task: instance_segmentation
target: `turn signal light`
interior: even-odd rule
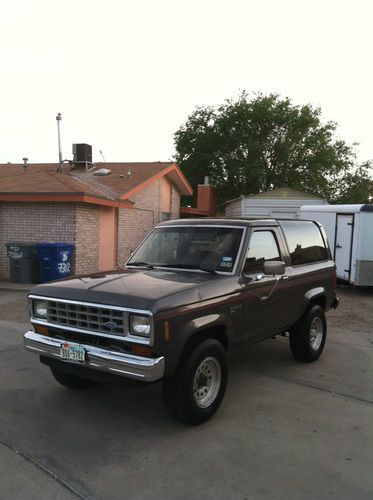
[[[131,352],[135,355],[136,355],[144,357],[151,357],[151,351],[148,347],[140,345],[135,345],[131,346]]]
[[[48,328],[45,326],[41,325],[37,324],[39,325],[34,325],[34,328],[36,332],[40,334],[47,335],[49,334]]]

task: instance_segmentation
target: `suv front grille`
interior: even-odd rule
[[[48,328],[48,336],[63,341],[71,341],[71,342],[99,347],[113,351],[131,353],[130,347],[119,337],[119,335],[117,339],[110,338],[103,336],[97,336],[91,335],[88,331],[87,333],[70,331],[62,329],[58,329],[58,327]]]
[[[76,328],[113,335],[126,336],[126,312],[95,306],[91,306],[79,304],[48,300],[47,315],[47,319],[49,323]]]

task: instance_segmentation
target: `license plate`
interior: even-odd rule
[[[69,343],[65,342],[65,343],[61,344],[60,350],[60,354],[62,359],[74,362],[80,363],[84,363],[85,361],[85,351],[84,347],[78,344]]]

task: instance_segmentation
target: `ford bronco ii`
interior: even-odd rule
[[[162,380],[165,405],[170,414],[179,419],[194,424],[204,422],[216,412],[224,396],[228,378],[227,353],[234,347],[253,343],[288,332],[291,352],[296,359],[307,362],[315,361],[323,351],[327,332],[325,312],[332,307],[337,308],[335,268],[323,228],[317,222],[296,220],[272,220],[197,219],[168,221],[157,226],[130,257],[124,271],[83,276],[35,286],[29,294],[32,329],[24,337],[26,349],[40,355],[41,362],[49,366],[54,377],[61,384],[73,389],[86,389],[100,382],[116,382],[129,379],[146,383]]]

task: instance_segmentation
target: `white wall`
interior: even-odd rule
[[[360,215],[359,237],[358,244],[359,248],[357,258],[358,260],[367,261],[373,261],[373,212],[362,212],[358,215]]]
[[[234,200],[226,205],[225,210],[225,215],[228,217],[249,217],[253,218],[258,217],[283,218],[281,219],[288,218],[293,219],[298,217],[300,207],[305,204],[305,200],[309,205],[320,205],[320,199],[315,200],[309,199],[284,199],[265,198],[245,197],[245,198]]]
[[[336,217],[336,213],[330,212],[305,211],[302,209],[299,214],[299,219],[313,220],[319,222],[324,227],[329,243],[333,256],[334,251],[335,241],[335,233]]]
[[[225,210],[225,216],[234,218],[237,217],[237,218],[242,217],[242,199],[238,199],[233,201],[226,205]]]

